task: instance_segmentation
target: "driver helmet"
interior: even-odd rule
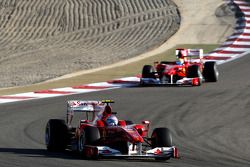
[[[181,65],[185,64],[184,63],[184,56],[181,50],[180,50],[178,54],[177,55],[177,60],[176,64]]]
[[[108,126],[117,126],[118,124],[118,120],[116,116],[115,115],[111,115],[107,118],[106,122]]]
[[[105,106],[104,110],[104,114],[110,115],[112,113],[112,109],[111,106],[107,105],[108,106]]]

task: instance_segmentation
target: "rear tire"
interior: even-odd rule
[[[216,82],[218,81],[219,73],[217,67],[216,62],[206,62],[204,65],[203,75],[205,79],[206,82]]]
[[[64,120],[56,119],[50,119],[47,124],[46,126],[45,135],[45,141],[47,148],[48,151],[63,151],[66,149],[68,142],[69,144],[69,139],[68,128]]]
[[[154,70],[153,66],[149,65],[144,65],[142,72],[142,78],[155,78],[155,68]]]

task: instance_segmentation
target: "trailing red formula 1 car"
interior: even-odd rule
[[[155,62],[154,66],[150,65],[144,65],[142,72],[142,77],[140,80],[140,86],[153,85],[183,85],[200,86],[204,82],[217,82],[219,74],[216,63],[217,62],[211,61],[204,62],[203,57],[203,49],[184,49],[180,48],[176,49],[176,53],[177,61],[169,62],[164,61],[160,63],[159,62]]]
[[[172,145],[172,137],[168,128],[155,128],[149,138],[148,134],[150,123],[149,121],[144,121],[140,124],[135,124],[131,121],[125,120],[118,120],[111,108],[110,103],[114,102],[110,100],[98,101],[89,101],[73,100],[67,102],[67,119],[66,121],[58,119],[51,119],[47,122],[45,137],[47,150],[52,151],[62,151],[67,149],[77,151],[85,157],[95,159],[103,157],[126,158],[154,158],[158,160],[167,160],[170,158],[178,158],[178,152],[176,147]],[[80,119],[75,127],[73,126],[74,122],[73,117],[75,117],[77,113],[81,116],[85,115],[85,119]]]

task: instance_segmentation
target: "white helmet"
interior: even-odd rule
[[[116,116],[115,115],[111,115],[107,118],[106,122],[108,126],[114,126],[118,125],[118,120]]]

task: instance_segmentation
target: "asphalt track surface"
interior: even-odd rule
[[[250,72],[250,54],[242,58],[219,66],[220,74],[220,79],[218,83],[208,83],[204,84],[200,87],[167,87],[127,88],[96,92],[86,94],[44,99],[5,104],[0,105],[0,167],[45,167],[91,166],[100,166],[105,167],[120,166],[183,166],[187,167],[192,166],[219,166],[217,167],[226,166],[250,166],[250,135],[249,131],[250,127],[250,80],[249,76]],[[78,156],[68,152],[64,153],[49,153],[45,150],[44,139],[44,131],[46,122],[51,118],[64,118],[66,110],[66,99],[113,99],[117,102],[113,105],[113,110],[118,112],[118,116],[122,119],[130,119],[135,121],[148,120],[152,121],[152,127],[166,126],[172,130],[175,145],[179,148],[180,154],[182,158],[178,160],[172,159],[165,162],[159,162],[151,160],[114,160],[110,159],[94,161],[92,160],[83,160]]]

